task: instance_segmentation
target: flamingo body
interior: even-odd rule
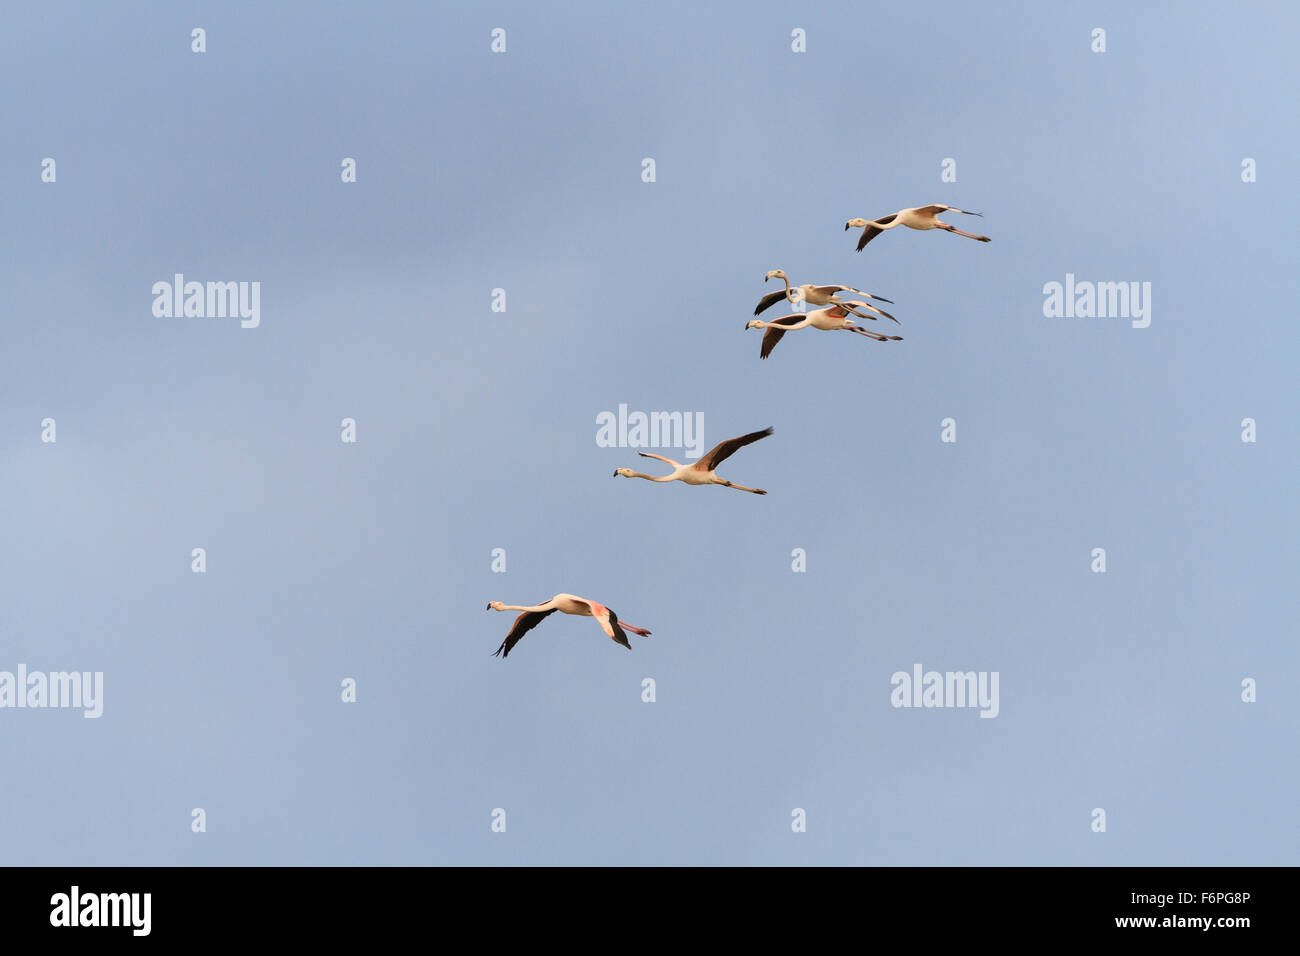
[[[880,341],[901,341],[901,336],[884,335],[861,327],[848,318],[853,306],[866,304],[853,301],[838,303],[827,308],[809,312],[803,315],[795,314],[770,321],[752,320],[746,324],[746,329],[755,328],[766,329],[760,351],[760,359],[766,359],[786,333],[809,327],[825,331],[847,330]]]
[[[493,656],[508,657],[509,653],[527,632],[538,626],[545,618],[558,611],[569,615],[593,617],[610,639],[630,650],[631,646],[625,631],[631,631],[641,636],[650,636],[651,631],[621,621],[613,610],[597,602],[566,593],[558,593],[542,604],[531,606],[511,606],[498,602],[488,603],[487,609],[501,611],[520,611],[510,631]]]
[[[627,467],[614,470],[613,477],[636,477],[660,483],[679,481],[689,485],[704,485],[715,484],[760,495],[767,495],[766,490],[738,485],[716,475],[716,468],[738,449],[773,434],[770,428],[721,442],[693,464],[683,464],[657,454],[640,452],[640,456],[657,459],[673,467],[673,472],[665,476],[653,476],[637,472]]]
[[[981,213],[971,212],[942,204],[934,204],[926,206],[906,208],[894,214],[873,220],[854,218],[845,223],[845,230],[852,228],[862,228],[863,232],[857,244],[857,251],[862,251],[866,244],[883,232],[900,226],[923,231],[939,229],[982,242],[991,242],[990,237],[968,233],[938,219],[939,214],[949,211],[982,217]]]

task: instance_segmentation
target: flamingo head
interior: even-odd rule
[[[784,271],[779,269],[773,270],[766,273],[764,283],[773,278],[787,279],[788,278]]]
[[[845,225],[845,231],[851,228],[863,228],[868,225],[868,221],[861,218],[854,218],[847,221]]]
[[[503,602],[496,601],[494,602],[490,602],[485,609],[486,610],[490,609],[495,610],[502,610],[504,606]]]
[[[761,320],[754,319],[747,322],[745,326],[745,330],[748,330],[752,328],[759,328],[763,327]]]
[[[625,467],[616,469],[611,477],[616,477],[620,476],[625,477],[633,477],[633,470]]]

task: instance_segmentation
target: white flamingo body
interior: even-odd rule
[[[673,467],[672,473],[664,476],[653,476],[637,472],[627,467],[614,470],[613,477],[635,477],[659,483],[679,481],[689,485],[706,485],[715,484],[760,495],[767,495],[765,490],[738,485],[716,475],[716,468],[739,448],[771,435],[774,429],[770,428],[721,442],[693,464],[683,464],[663,456],[651,453],[639,452],[641,456],[659,460]]]
[[[689,485],[700,485],[713,484],[716,476],[711,472],[703,472],[697,469],[692,465],[683,465],[663,459],[674,467],[673,475],[666,480],[679,480]]]
[[[766,330],[761,344],[760,359],[766,359],[786,332],[798,330],[809,327],[825,331],[846,330],[869,337],[877,341],[899,341],[902,337],[881,334],[861,327],[848,318],[852,306],[865,304],[857,302],[844,302],[803,314],[795,314],[770,321],[752,320],[746,324],[746,329],[757,328]]]
[[[940,203],[926,206],[906,208],[894,214],[873,220],[859,218],[851,219],[845,224],[845,230],[852,228],[864,228],[856,249],[860,252],[870,241],[883,232],[901,226],[922,231],[938,229],[983,242],[991,242],[990,237],[969,233],[941,221],[937,218],[939,214],[949,211],[982,217],[982,213],[970,212]]]
[[[613,610],[597,602],[566,593],[558,593],[542,604],[530,606],[512,606],[497,602],[488,603],[487,609],[502,611],[521,611],[511,630],[493,656],[507,657],[510,651],[528,631],[534,628],[555,611],[576,616],[589,616],[595,619],[609,638],[630,650],[631,646],[624,631],[631,631],[641,636],[650,636],[651,631],[621,621]]]
[[[853,327],[845,312],[832,308],[826,308],[809,313],[809,320],[807,324],[813,328],[820,330],[829,331],[841,330]]]

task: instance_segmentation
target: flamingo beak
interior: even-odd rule
[[[616,469],[612,474],[612,477],[617,477],[618,473]]]
[[[846,222],[844,229],[844,231],[848,231],[849,229],[850,228],[848,223]]]
[[[489,603],[485,608],[485,610],[487,610],[491,609],[491,604]]]

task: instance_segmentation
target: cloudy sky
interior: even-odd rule
[[[103,672],[103,711],[0,708],[0,861],[36,864],[1283,864],[1297,860],[1297,563],[1296,226],[1293,5],[1127,4],[913,4],[639,4],[409,4],[276,5],[60,4],[6,8],[0,32],[3,336],[0,358],[0,670]],[[705,445],[771,425],[776,431],[719,470],[768,496],[610,478],[620,465],[658,473],[657,463],[596,443],[597,417],[620,408],[702,414]],[[894,299],[902,343],[804,330],[759,362],[760,332],[742,330],[775,267],[799,282],[843,282]],[[555,614],[502,661],[491,656],[514,616],[484,611],[487,601],[533,605],[563,590],[601,601],[654,635],[620,649],[589,620]],[[260,282],[260,320],[154,316],[152,286],[179,273],[194,281]],[[891,675],[914,669],[998,673],[1000,710],[892,707]],[[1074,281],[1150,283],[1150,320],[1045,317],[1045,285]],[[948,218],[994,242],[897,229],[857,253],[843,222],[937,201],[986,214]]]

